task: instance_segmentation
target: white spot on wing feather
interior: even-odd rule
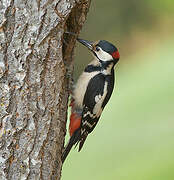
[[[85,117],[89,115],[92,119],[93,118],[95,117],[95,114],[93,114],[89,111],[87,112],[82,116]]]
[[[98,95],[97,96],[96,94],[95,99],[96,104],[102,97],[100,94]]]
[[[91,128],[95,125],[95,121],[93,124],[91,124],[87,121],[86,120],[83,124],[84,127],[85,125],[89,127],[90,128]]]
[[[93,112],[94,115],[95,113],[98,118],[101,114],[102,112],[102,107],[101,107],[103,102],[105,98],[107,93],[107,88],[108,84],[106,81],[104,87],[104,92],[99,101],[98,101],[94,107]]]

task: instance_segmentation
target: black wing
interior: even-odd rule
[[[82,120],[81,127],[81,135],[80,140],[79,151],[80,151],[88,134],[92,132],[96,125],[100,117],[102,111],[110,98],[111,95],[113,90],[114,84],[114,74],[110,75],[104,75],[101,73],[92,78],[89,83],[84,97],[83,104]]]

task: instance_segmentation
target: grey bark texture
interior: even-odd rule
[[[75,37],[63,33],[66,31],[71,31],[79,34],[86,17],[90,4],[90,0],[1,0],[0,3],[0,180],[9,180],[42,179],[46,180],[53,179],[60,179],[62,166],[61,159],[61,155],[63,148],[66,130],[67,107],[69,92],[69,86],[73,68],[73,51],[75,43]]]

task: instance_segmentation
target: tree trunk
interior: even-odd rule
[[[62,166],[61,157],[66,129],[67,107],[69,91],[69,87],[73,66],[73,51],[75,43],[75,36],[64,34],[65,31],[70,31],[78,34],[81,29],[86,17],[87,12],[90,4],[90,0],[11,0],[1,0],[0,3],[0,180],[39,179],[60,179]]]

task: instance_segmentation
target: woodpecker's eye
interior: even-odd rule
[[[96,51],[100,51],[100,49],[97,45],[96,47]]]

